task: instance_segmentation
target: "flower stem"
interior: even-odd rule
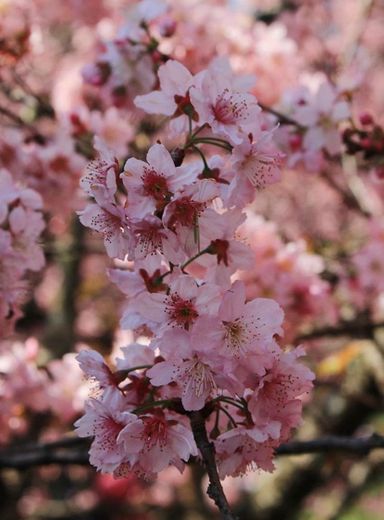
[[[186,267],[195,260],[204,254],[209,252],[209,247],[206,248],[200,251],[196,254],[190,258],[183,264],[182,263],[181,267],[182,272],[185,268]]]

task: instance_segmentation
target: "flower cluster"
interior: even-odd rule
[[[232,280],[238,270],[252,269],[254,262],[253,252],[238,235],[238,229],[245,219],[244,206],[254,199],[257,190],[279,180],[281,157],[273,142],[274,129],[266,127],[264,116],[254,96],[249,93],[250,79],[233,74],[227,60],[219,59],[194,76],[179,62],[170,60],[159,68],[159,89],[137,97],[134,102],[141,110],[170,117],[169,132],[177,141],[170,152],[160,141],[149,148],[145,161],[130,157],[121,172],[113,152],[96,137],[97,158],[90,163],[81,182],[83,189],[94,200],[79,214],[82,223],[103,235],[109,257],[129,261],[129,269],[111,269],[110,276],[128,297],[120,324],[147,336],[147,344],[135,343],[126,348],[113,372],[96,352],[82,352],[78,358],[85,373],[99,383],[100,395],[88,402],[85,415],[76,423],[79,436],[92,436],[91,461],[99,470],[121,476],[131,471],[150,478],[171,464],[181,470],[190,457],[198,454],[188,418],[195,410],[204,412],[212,439],[216,447],[220,475],[239,475],[254,465],[271,471],[274,448],[287,439],[291,431],[300,421],[303,395],[311,389],[313,374],[296,360],[303,354],[301,349],[286,351],[279,346],[278,337],[282,335],[283,312],[277,302],[268,298],[246,299],[244,282]]]
[[[39,271],[44,264],[44,256],[38,241],[45,226],[41,211],[42,207],[42,200],[38,193],[34,190],[17,185],[7,170],[1,168],[0,173],[0,338],[9,335],[12,331],[16,320],[22,315],[21,306],[25,300],[28,286],[26,277],[27,271]]]
[[[166,58],[158,49],[159,42],[152,33],[155,29],[163,36],[171,35],[173,22],[166,16],[167,6],[163,1],[145,0],[131,7],[127,17],[128,21],[121,29],[113,40],[103,43],[104,50],[98,57],[96,62],[87,65],[83,68],[82,73],[85,82],[92,86],[103,87],[103,92],[110,101],[117,106],[131,103],[133,98],[136,94],[148,91],[155,86],[156,78],[154,70]]]
[[[338,89],[325,79],[321,81],[317,78],[311,78],[309,85],[303,84],[285,92],[280,101],[281,111],[289,117],[285,122],[289,125],[282,129],[279,136],[281,148],[288,154],[287,166],[292,167],[302,164],[307,171],[318,172],[325,166],[325,159],[341,153],[342,149],[342,143],[341,124],[349,119],[351,114],[350,107],[346,94],[342,89]]]
[[[58,427],[58,419],[63,426],[75,419],[84,407],[84,401],[89,389],[73,353],[68,353],[61,359],[52,360],[42,367],[41,362],[44,358],[44,354],[35,338],[28,338],[24,343],[5,340],[0,343],[0,445],[10,441],[11,437],[25,435],[30,427],[29,423],[32,417],[38,414],[51,412],[54,417],[60,409],[60,416],[53,419]]]
[[[249,240],[254,256],[254,263],[258,268],[251,271],[244,271],[239,274],[240,279],[245,283],[247,298],[266,296],[273,298],[281,305],[285,312],[284,335],[286,340],[293,340],[295,336],[303,332],[311,323],[334,323],[338,315],[337,307],[332,298],[333,294],[332,288],[329,282],[321,278],[321,274],[325,269],[325,264],[322,257],[308,251],[305,242],[301,240],[284,243],[279,234],[275,224],[255,215],[250,215],[240,230],[242,235]]]

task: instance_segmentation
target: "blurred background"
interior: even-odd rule
[[[235,1],[171,0],[160,9],[160,3],[117,0],[0,0],[0,167],[3,176],[0,182],[0,516],[1,520],[197,520],[219,518],[205,492],[208,483],[203,466],[190,463],[181,476],[174,468],[164,471],[156,482],[146,482],[135,476],[119,480],[96,472],[87,462],[88,443],[73,436],[73,423],[81,416],[85,400],[95,389],[85,380],[74,357],[81,348],[95,348],[113,364],[121,348],[133,340],[133,334],[118,327],[125,295],[107,277],[112,262],[105,253],[102,238],[80,224],[76,213],[87,204],[78,184],[87,162],[93,158],[92,137],[100,134],[122,162],[131,155],[143,158],[151,142],[165,137],[161,120],[140,114],[131,102],[136,94],[156,88],[154,73],[140,70],[122,43],[140,14],[159,9],[149,26],[157,42],[156,53],[174,56],[195,73],[205,67],[216,55],[227,56],[236,72],[255,75],[254,95],[266,107],[291,117],[293,105],[327,79],[350,104],[351,116],[345,127],[339,128],[340,152],[332,156],[325,150],[305,150],[290,126],[281,122],[277,135],[286,158],[281,182],[259,192],[250,210],[250,221],[242,231],[255,254],[255,271],[238,275],[247,283],[248,297],[262,296],[275,298],[285,310],[285,343],[306,346],[306,363],[316,374],[315,388],[304,409],[303,422],[294,439],[302,441],[332,436],[358,437],[384,433],[384,225],[383,216],[384,8],[383,0],[290,0],[239,0]],[[325,448],[317,453],[277,455],[273,474],[257,471],[224,482],[224,490],[236,514],[243,520],[381,520],[384,516],[384,449],[349,452]],[[11,254],[4,234],[13,224],[10,215],[21,199],[30,212]]]

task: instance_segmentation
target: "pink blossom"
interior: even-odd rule
[[[267,427],[273,421],[277,421],[281,423],[281,430],[280,437],[282,441],[287,439],[291,429],[297,426],[301,420],[302,396],[310,391],[314,375],[308,368],[297,362],[297,358],[304,355],[304,351],[301,347],[289,352],[281,352],[275,359],[273,366],[267,370],[266,374],[260,378],[259,385],[250,397],[248,405],[255,423],[262,427]]]
[[[318,88],[317,92],[305,103],[298,106],[295,110],[293,116],[299,123],[308,128],[305,134],[303,144],[305,148],[313,151],[322,149],[323,148],[333,155],[340,152],[341,144],[341,139],[339,129],[339,122],[348,118],[350,114],[349,106],[346,101],[342,101],[338,100],[338,94],[335,88],[328,82],[324,82]]]
[[[117,189],[116,180],[116,176],[118,168],[118,162],[112,151],[108,148],[100,138],[96,136],[94,142],[94,146],[99,156],[94,160],[87,164],[85,174],[80,181],[80,185],[86,194],[93,196],[101,205],[103,202],[112,203]]]
[[[89,453],[90,455],[90,461],[98,470],[110,473],[114,471],[126,458],[124,447],[117,442],[118,435],[129,422],[136,419],[136,416],[126,411],[126,403],[124,398],[118,390],[113,389],[103,394],[102,400],[91,399],[86,402],[85,413],[75,424],[77,434],[81,437],[94,437]]]
[[[219,473],[221,478],[228,476],[238,476],[246,474],[249,470],[254,470],[259,468],[265,471],[272,472],[274,468],[273,460],[275,443],[267,438],[267,436],[257,428],[250,428],[238,427],[219,437],[215,443]]]
[[[231,378],[223,373],[224,359],[214,347],[209,338],[204,339],[199,331],[191,333],[176,328],[165,333],[159,343],[162,350],[167,353],[167,361],[158,362],[154,367],[147,371],[147,375],[154,386],[163,386],[173,382],[178,383],[178,393],[186,410],[198,410],[203,408],[208,398],[213,396],[217,391],[217,387],[222,384],[232,385]]]
[[[141,415],[138,417],[132,415],[130,421],[120,432],[118,438],[118,443],[123,445],[126,454],[134,454],[131,464],[134,471],[136,471],[140,474],[157,473],[169,466],[174,465],[182,470],[183,466],[182,461],[187,462],[191,455],[197,456],[197,450],[191,430],[177,417],[171,414],[160,411],[156,413]]]
[[[160,67],[158,71],[158,75],[160,84],[160,89],[145,95],[137,96],[134,101],[135,105],[150,114],[162,114],[168,116],[181,116],[187,114],[188,109],[191,111],[190,115],[193,116],[193,109],[189,97],[189,90],[193,83],[194,79],[191,73],[180,63],[174,60],[168,60],[165,64]]]
[[[217,71],[212,71],[208,69],[203,78],[200,85],[196,86],[191,89],[191,99],[199,117],[199,124],[209,124],[213,133],[228,138],[231,143],[236,144],[240,144],[248,133],[255,132],[259,126],[259,117],[261,110],[256,101],[255,97],[233,86],[227,76],[218,74]]]
[[[169,290],[167,294],[155,293],[143,293],[138,297],[134,303],[135,308],[141,315],[144,323],[147,318],[161,327],[155,326],[159,335],[168,328],[178,327],[188,330],[200,314],[214,314],[219,306],[220,296],[220,291],[218,287],[209,283],[199,286],[191,276],[185,275],[178,275],[169,285]]]
[[[94,204],[88,204],[86,208],[78,213],[80,221],[83,225],[101,233],[104,238],[104,242],[107,252],[110,257],[124,258],[128,254],[131,237],[128,225],[128,219],[125,209],[110,203],[106,203],[101,206]]]
[[[105,388],[109,386],[116,386],[116,382],[110,369],[106,364],[103,357],[99,353],[95,351],[86,350],[82,350],[77,356],[77,360],[79,364],[81,369],[89,379],[96,380],[100,388]]]
[[[232,158],[233,164],[231,168],[235,173],[228,189],[227,200],[228,206],[236,205],[241,207],[253,200],[254,195],[252,187],[260,190],[271,184],[278,182],[281,177],[281,173],[280,169],[283,155],[277,151],[271,141],[272,137],[272,132],[262,132],[254,142],[251,135],[240,144],[234,147]]]
[[[238,281],[234,283],[231,289],[225,293],[218,312],[218,316],[221,322],[222,338],[224,349],[229,355],[236,357],[243,356],[262,346],[271,342],[275,334],[283,335],[281,325],[283,321],[284,314],[281,308],[274,300],[263,298],[258,298],[246,303],[245,296],[245,288],[243,283]]]
[[[149,150],[147,154],[147,163],[133,158],[128,159],[124,167],[124,171],[121,176],[128,193],[128,211],[131,216],[137,218],[143,218],[148,214],[154,212],[155,210],[160,211],[170,202],[174,193],[184,185],[192,181],[188,172],[183,168],[176,168],[170,154],[164,146],[160,144],[155,144]]]
[[[131,227],[133,236],[131,257],[138,261],[144,259],[150,255],[161,254],[169,261],[175,264],[179,264],[186,259],[186,254],[180,249],[180,245],[177,237],[174,232],[164,227],[163,222],[157,217],[147,214],[145,218],[133,222]]]

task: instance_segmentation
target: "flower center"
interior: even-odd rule
[[[162,252],[162,242],[163,238],[161,226],[144,221],[135,226],[135,232],[138,237],[138,241],[137,246],[140,252],[145,255],[153,254],[157,251]]]
[[[182,299],[178,294],[171,294],[167,300],[166,309],[171,321],[187,330],[188,330],[190,326],[196,319],[199,315],[195,308],[192,299],[186,300]]]
[[[246,102],[241,96],[237,95],[231,94],[229,90],[225,89],[216,99],[215,103],[212,107],[212,109],[215,119],[219,122],[227,125],[237,123],[235,122],[244,118],[248,115],[248,111]]]
[[[167,179],[162,175],[158,173],[153,169],[145,168],[144,174],[142,176],[143,186],[143,190],[145,195],[153,198],[156,202],[160,203],[164,203],[169,202],[172,194],[168,187]]]
[[[264,188],[268,181],[271,182],[274,173],[274,169],[280,165],[280,158],[275,155],[259,152],[255,155],[250,155],[244,160],[242,164],[245,174],[253,186],[258,189]]]
[[[166,422],[163,418],[159,417],[143,417],[144,429],[142,435],[143,441],[144,439],[146,449],[150,448],[157,444],[161,447],[164,447],[167,443],[167,426]]]
[[[196,225],[198,217],[200,213],[204,207],[204,203],[197,202],[192,200],[188,197],[182,197],[174,202],[172,210],[172,214],[169,220],[168,224],[169,228],[173,228],[177,224],[189,227]]]
[[[235,357],[237,357],[247,351],[251,342],[260,336],[253,326],[245,321],[243,316],[231,322],[222,321],[225,330],[224,337],[226,345]]]
[[[238,320],[231,322],[223,322],[225,329],[225,341],[228,348],[232,351],[234,355],[239,355],[240,352],[242,352],[244,339],[247,339],[248,335],[247,336],[246,331],[240,322]]]
[[[197,359],[191,361],[185,372],[194,393],[198,397],[210,393],[212,389],[216,387],[212,372],[209,366]]]

